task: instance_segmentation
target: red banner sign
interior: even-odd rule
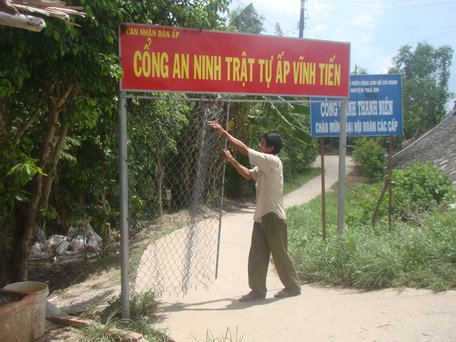
[[[310,96],[348,97],[349,85],[350,43],[346,43],[233,33],[132,24],[125,24],[121,26],[120,41],[120,56],[124,74],[121,84],[121,90],[186,92],[195,93],[223,93]]]

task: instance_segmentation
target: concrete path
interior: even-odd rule
[[[171,338],[178,342],[191,341],[281,342],[296,341],[456,341],[456,291],[452,291],[436,294],[423,290],[407,290],[400,292],[389,289],[380,291],[364,292],[304,285],[301,296],[277,300],[272,295],[283,287],[272,266],[268,275],[268,292],[266,300],[247,303],[238,302],[239,297],[249,291],[247,280],[247,258],[253,221],[253,207],[239,212],[223,215],[219,270],[219,276],[212,288],[191,291],[184,297],[162,297],[159,314],[162,320],[154,326],[158,329],[164,329]],[[321,177],[316,177],[301,188],[285,197],[286,207],[305,203],[321,193]],[[325,156],[325,181],[327,190],[338,180],[338,156]],[[347,161],[347,173],[351,170],[352,164]],[[228,335],[227,339],[221,338]]]

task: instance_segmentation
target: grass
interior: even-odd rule
[[[345,208],[346,226],[343,240],[338,239],[336,231],[337,221],[337,193],[327,194],[327,239],[323,242],[321,228],[321,199],[317,198],[305,205],[287,209],[287,218],[289,226],[289,248],[296,265],[300,277],[303,282],[316,283],[332,286],[344,286],[368,290],[392,287],[407,287],[431,289],[437,291],[452,289],[456,288],[456,215],[456,211],[445,204],[431,211],[417,214],[412,224],[404,222],[394,222],[390,230],[385,218],[375,226],[371,226],[369,216],[365,214],[366,209],[354,204],[357,197],[364,196],[369,192],[374,196],[377,192],[367,184],[353,187],[347,194]],[[362,202],[369,203],[367,196]]]
[[[145,339],[151,342],[163,342],[168,341],[167,335],[162,331],[154,329],[153,317],[156,312],[158,307],[158,303],[153,292],[147,292],[142,294],[133,295],[130,302],[130,319],[121,319],[121,301],[119,297],[115,298],[114,300],[110,301],[109,306],[102,311],[93,311],[85,312],[83,316],[92,320],[93,324],[88,327],[81,329],[86,341],[122,341],[127,336],[129,332],[136,332],[142,334]]]
[[[224,333],[222,333],[220,337],[216,336],[214,336],[212,332],[208,330],[206,333],[205,342],[240,342],[243,340],[243,336],[240,337],[238,331],[238,330],[237,326],[234,333],[232,333],[230,328],[228,327]],[[197,338],[193,337],[195,341],[199,341]]]
[[[132,297],[130,304],[130,319],[121,319],[121,301],[119,297],[109,302],[109,306],[102,311],[89,311],[83,314],[83,318],[91,319],[94,323],[87,327],[80,328],[85,341],[91,341],[95,342],[104,341],[124,341],[129,332],[133,332],[140,333],[147,341],[154,342],[165,342],[170,340],[164,331],[154,329],[153,317],[157,310],[159,304],[156,300],[153,292],[147,292]],[[233,331],[229,328],[219,336],[214,336],[213,332],[207,330],[204,342],[241,342],[244,336],[239,336],[238,327]],[[197,341],[199,339],[193,338]]]
[[[297,175],[293,175],[292,177],[288,177],[284,181],[284,188],[283,190],[284,194],[290,193],[291,192],[297,189],[311,179],[319,175],[320,173],[320,168],[308,168],[303,174]]]

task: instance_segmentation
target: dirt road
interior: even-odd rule
[[[184,297],[163,297],[160,313],[161,321],[154,327],[166,330],[169,336],[179,342],[192,341],[208,341],[207,336],[211,336],[219,341],[227,334],[232,337],[226,341],[261,342],[316,341],[456,341],[456,290],[435,294],[429,291],[408,289],[401,291],[390,289],[380,291],[362,292],[350,290],[303,285],[301,296],[277,300],[272,297],[282,286],[271,264],[268,276],[268,295],[264,301],[241,303],[238,298],[249,291],[247,284],[247,259],[254,208],[248,208],[240,212],[223,215],[219,272],[219,276],[214,285],[208,290],[202,289],[190,292]],[[321,181],[318,177],[284,198],[287,207],[307,202],[321,193]],[[326,156],[325,161],[325,177],[327,190],[338,180],[338,156]],[[347,163],[347,173],[353,165]]]

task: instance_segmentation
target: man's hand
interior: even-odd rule
[[[208,124],[220,135],[224,137],[228,140],[228,142],[232,144],[235,149],[241,153],[247,155],[248,153],[248,146],[246,145],[241,141],[237,139],[230,134],[216,121],[208,121]]]
[[[223,149],[223,155],[226,161],[231,162],[232,162],[233,159],[234,161],[234,158],[228,149]]]
[[[249,172],[249,171],[246,167],[242,165],[232,156],[231,152],[227,149],[223,149],[223,155],[226,161],[230,163],[238,172],[241,176],[248,180],[252,180],[252,177]]]
[[[223,128],[217,121],[208,121],[208,123],[215,131],[221,135],[223,134],[225,130]]]

